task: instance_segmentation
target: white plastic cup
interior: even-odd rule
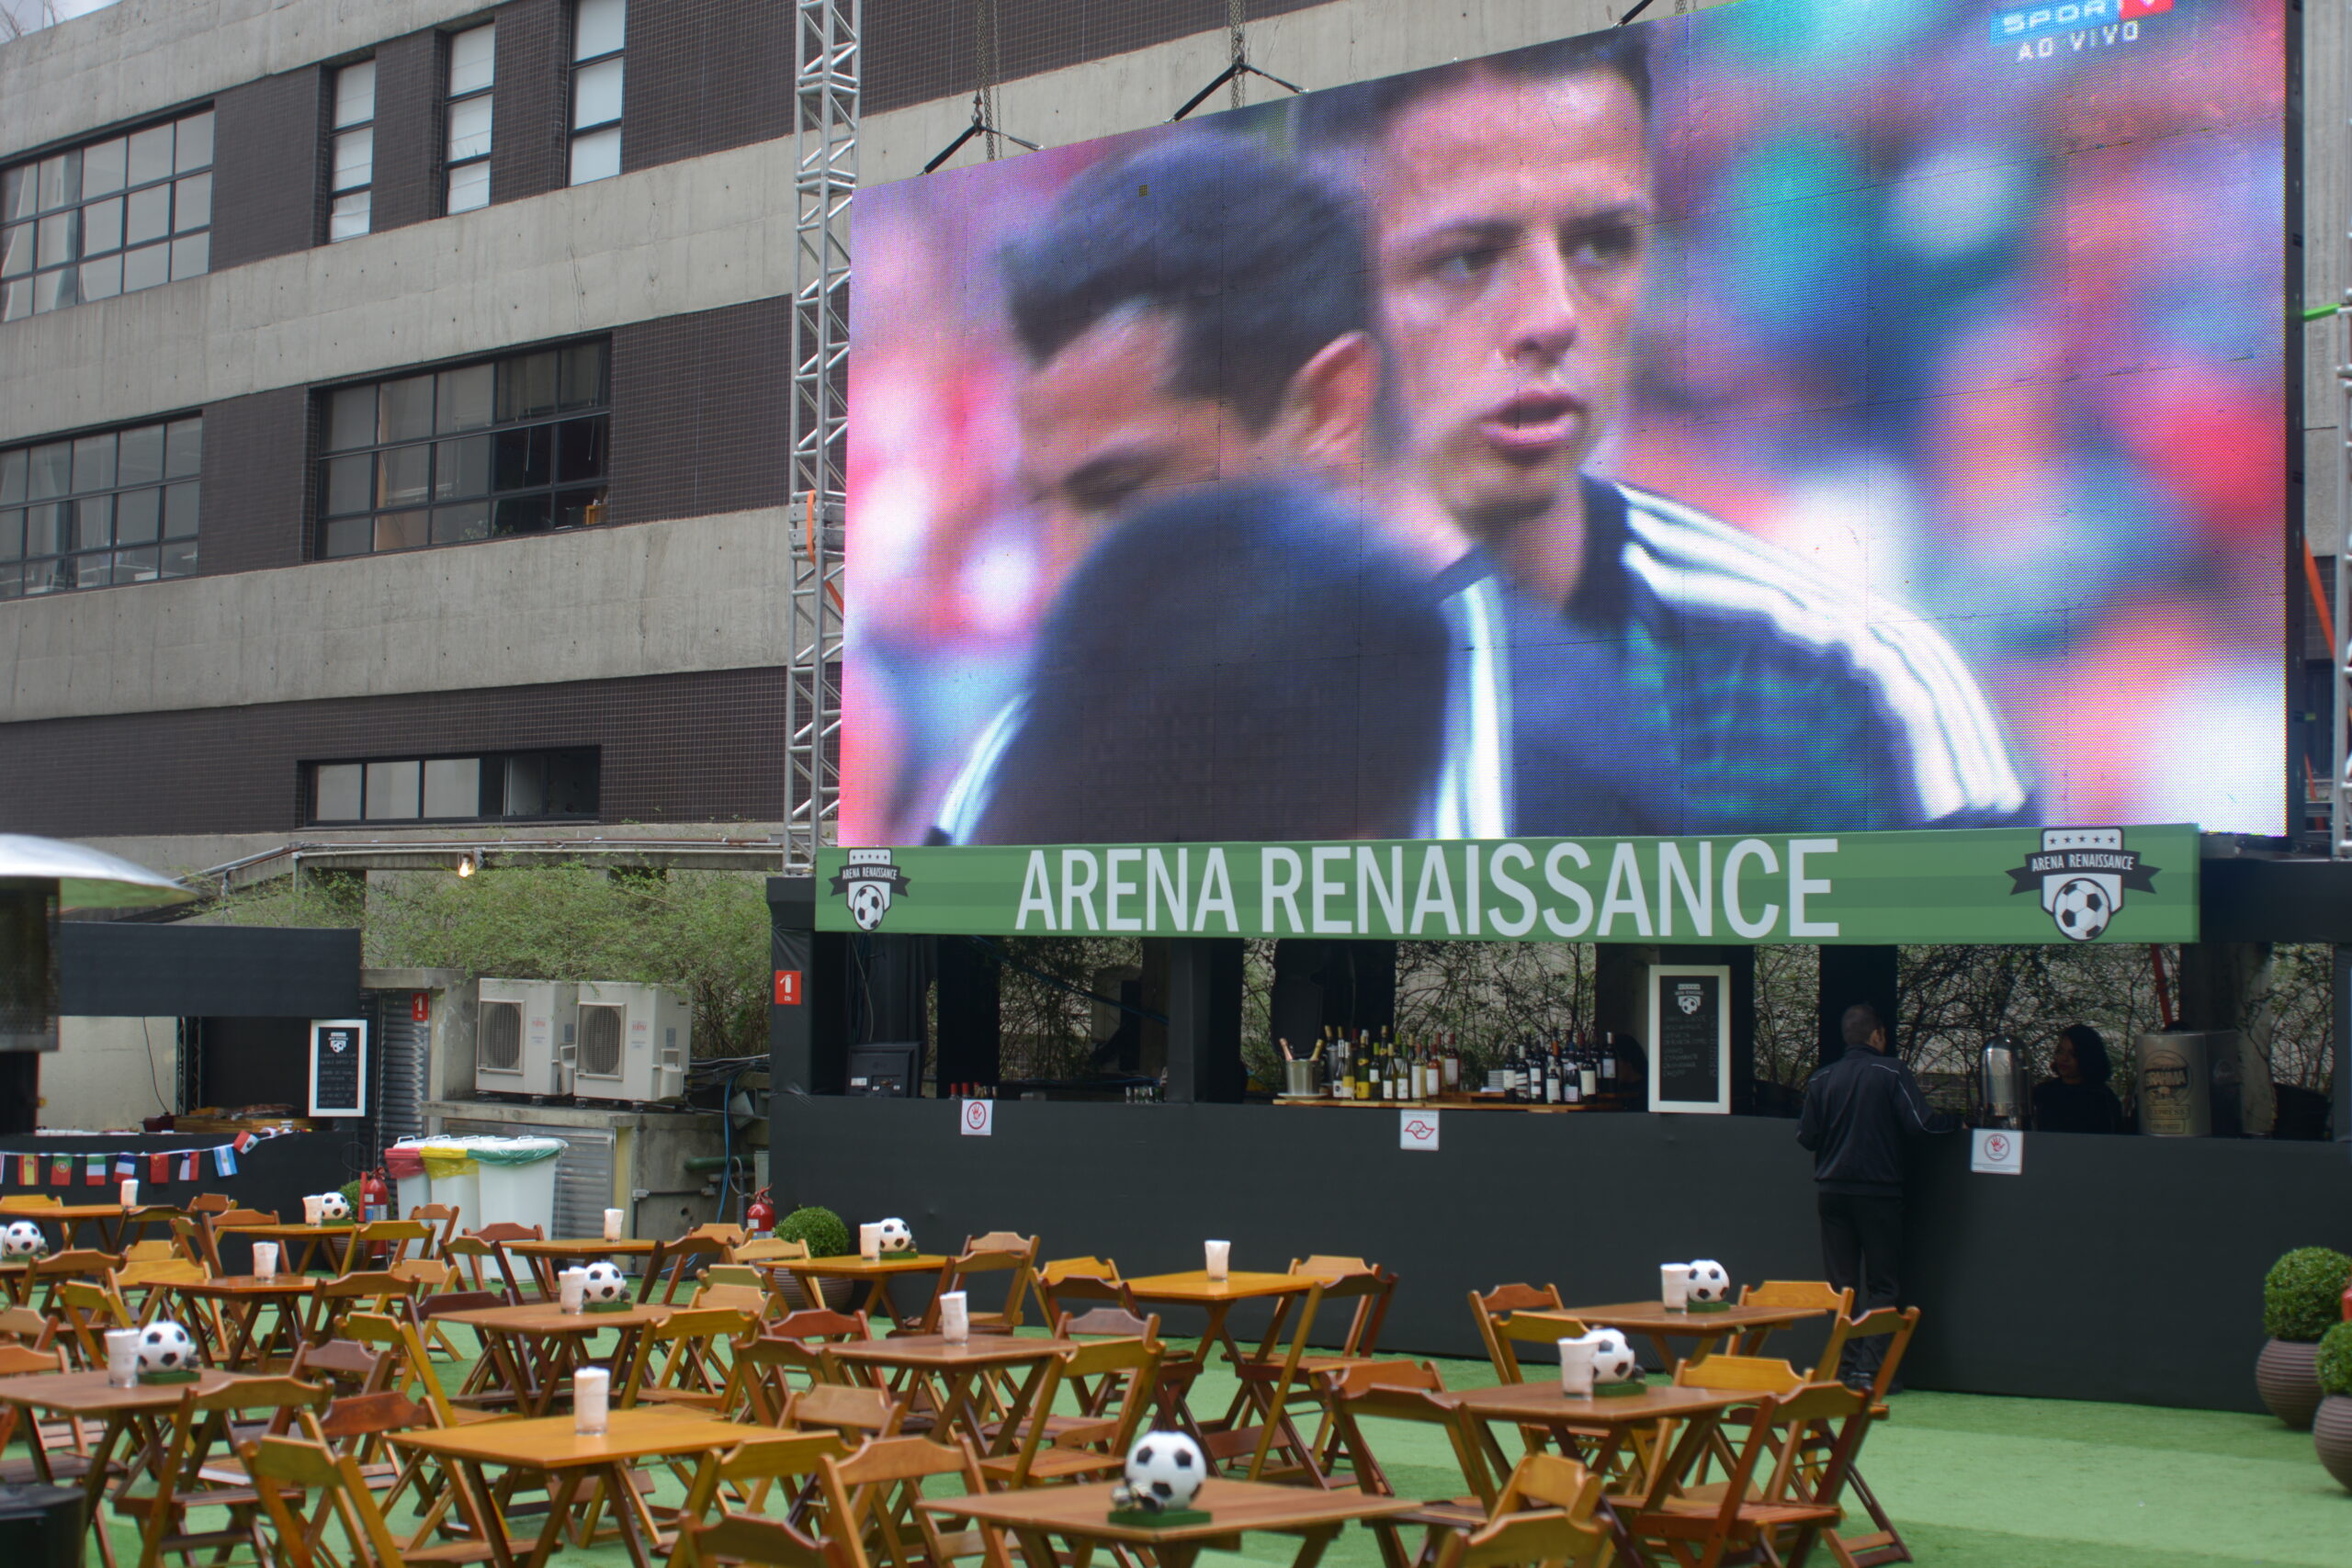
[[[276,1242],[256,1242],[252,1245],[253,1270],[255,1276],[265,1278],[274,1277],[278,1271],[280,1247]]]
[[[125,1209],[137,1208],[139,1201],[139,1184],[136,1179],[125,1179],[119,1182],[119,1202]]]
[[[322,1197],[319,1195],[309,1195],[302,1199],[305,1225],[317,1226],[322,1222]]]
[[[1667,1263],[1660,1265],[1660,1284],[1661,1301],[1666,1310],[1678,1312],[1687,1310],[1688,1280],[1688,1263]]]
[[[1595,1380],[1595,1347],[1588,1337],[1562,1337],[1556,1342],[1561,1362],[1561,1382],[1563,1393],[1570,1395],[1590,1395]]]
[[[584,1270],[576,1267],[561,1270],[558,1276],[560,1310],[563,1313],[576,1314],[584,1311]]]
[[[940,1323],[944,1337],[952,1342],[964,1342],[969,1338],[970,1325],[967,1292],[959,1291],[942,1293],[940,1300],[941,1307]]]
[[[108,1387],[127,1388],[136,1386],[138,1371],[137,1354],[140,1336],[136,1329],[114,1329],[106,1332]]]
[[[603,1211],[603,1239],[607,1242],[616,1242],[623,1239],[624,1211],[617,1208],[608,1208]]]
[[[1226,1240],[1209,1240],[1204,1243],[1204,1264],[1207,1276],[1211,1280],[1222,1281],[1228,1278],[1231,1243]]]
[[[603,1436],[608,1428],[610,1372],[605,1368],[589,1366],[577,1369],[572,1379],[575,1432],[579,1436]]]
[[[858,1245],[860,1257],[866,1261],[878,1261],[880,1255],[880,1223],[867,1223],[859,1224]]]

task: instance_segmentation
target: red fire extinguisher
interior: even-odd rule
[[[391,1191],[385,1168],[379,1167],[363,1175],[359,1194],[364,1220],[371,1221],[394,1217],[390,1212],[392,1201]]]
[[[764,1235],[774,1226],[775,1213],[769,1190],[763,1187],[752,1198],[746,1211],[747,1228],[755,1235]]]

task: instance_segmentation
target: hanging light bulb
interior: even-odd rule
[[[478,868],[478,863],[474,853],[469,852],[462,855],[457,864],[457,874],[461,879],[472,877]]]

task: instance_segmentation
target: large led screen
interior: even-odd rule
[[[2180,821],[2275,833],[2285,813],[2283,591],[2289,442],[2281,0],[2080,0],[2013,11],[1946,0],[1748,0],[1745,3],[879,186],[856,197],[842,840],[849,844],[1015,843],[1758,832]]]

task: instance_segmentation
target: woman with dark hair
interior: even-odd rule
[[[2052,1078],[2037,1086],[2033,1092],[2034,1128],[2041,1131],[2111,1134],[2122,1131],[2122,1108],[2115,1092],[2108,1086],[2112,1068],[2102,1035],[2090,1025],[2076,1023],[2061,1032],[2053,1052]]]

